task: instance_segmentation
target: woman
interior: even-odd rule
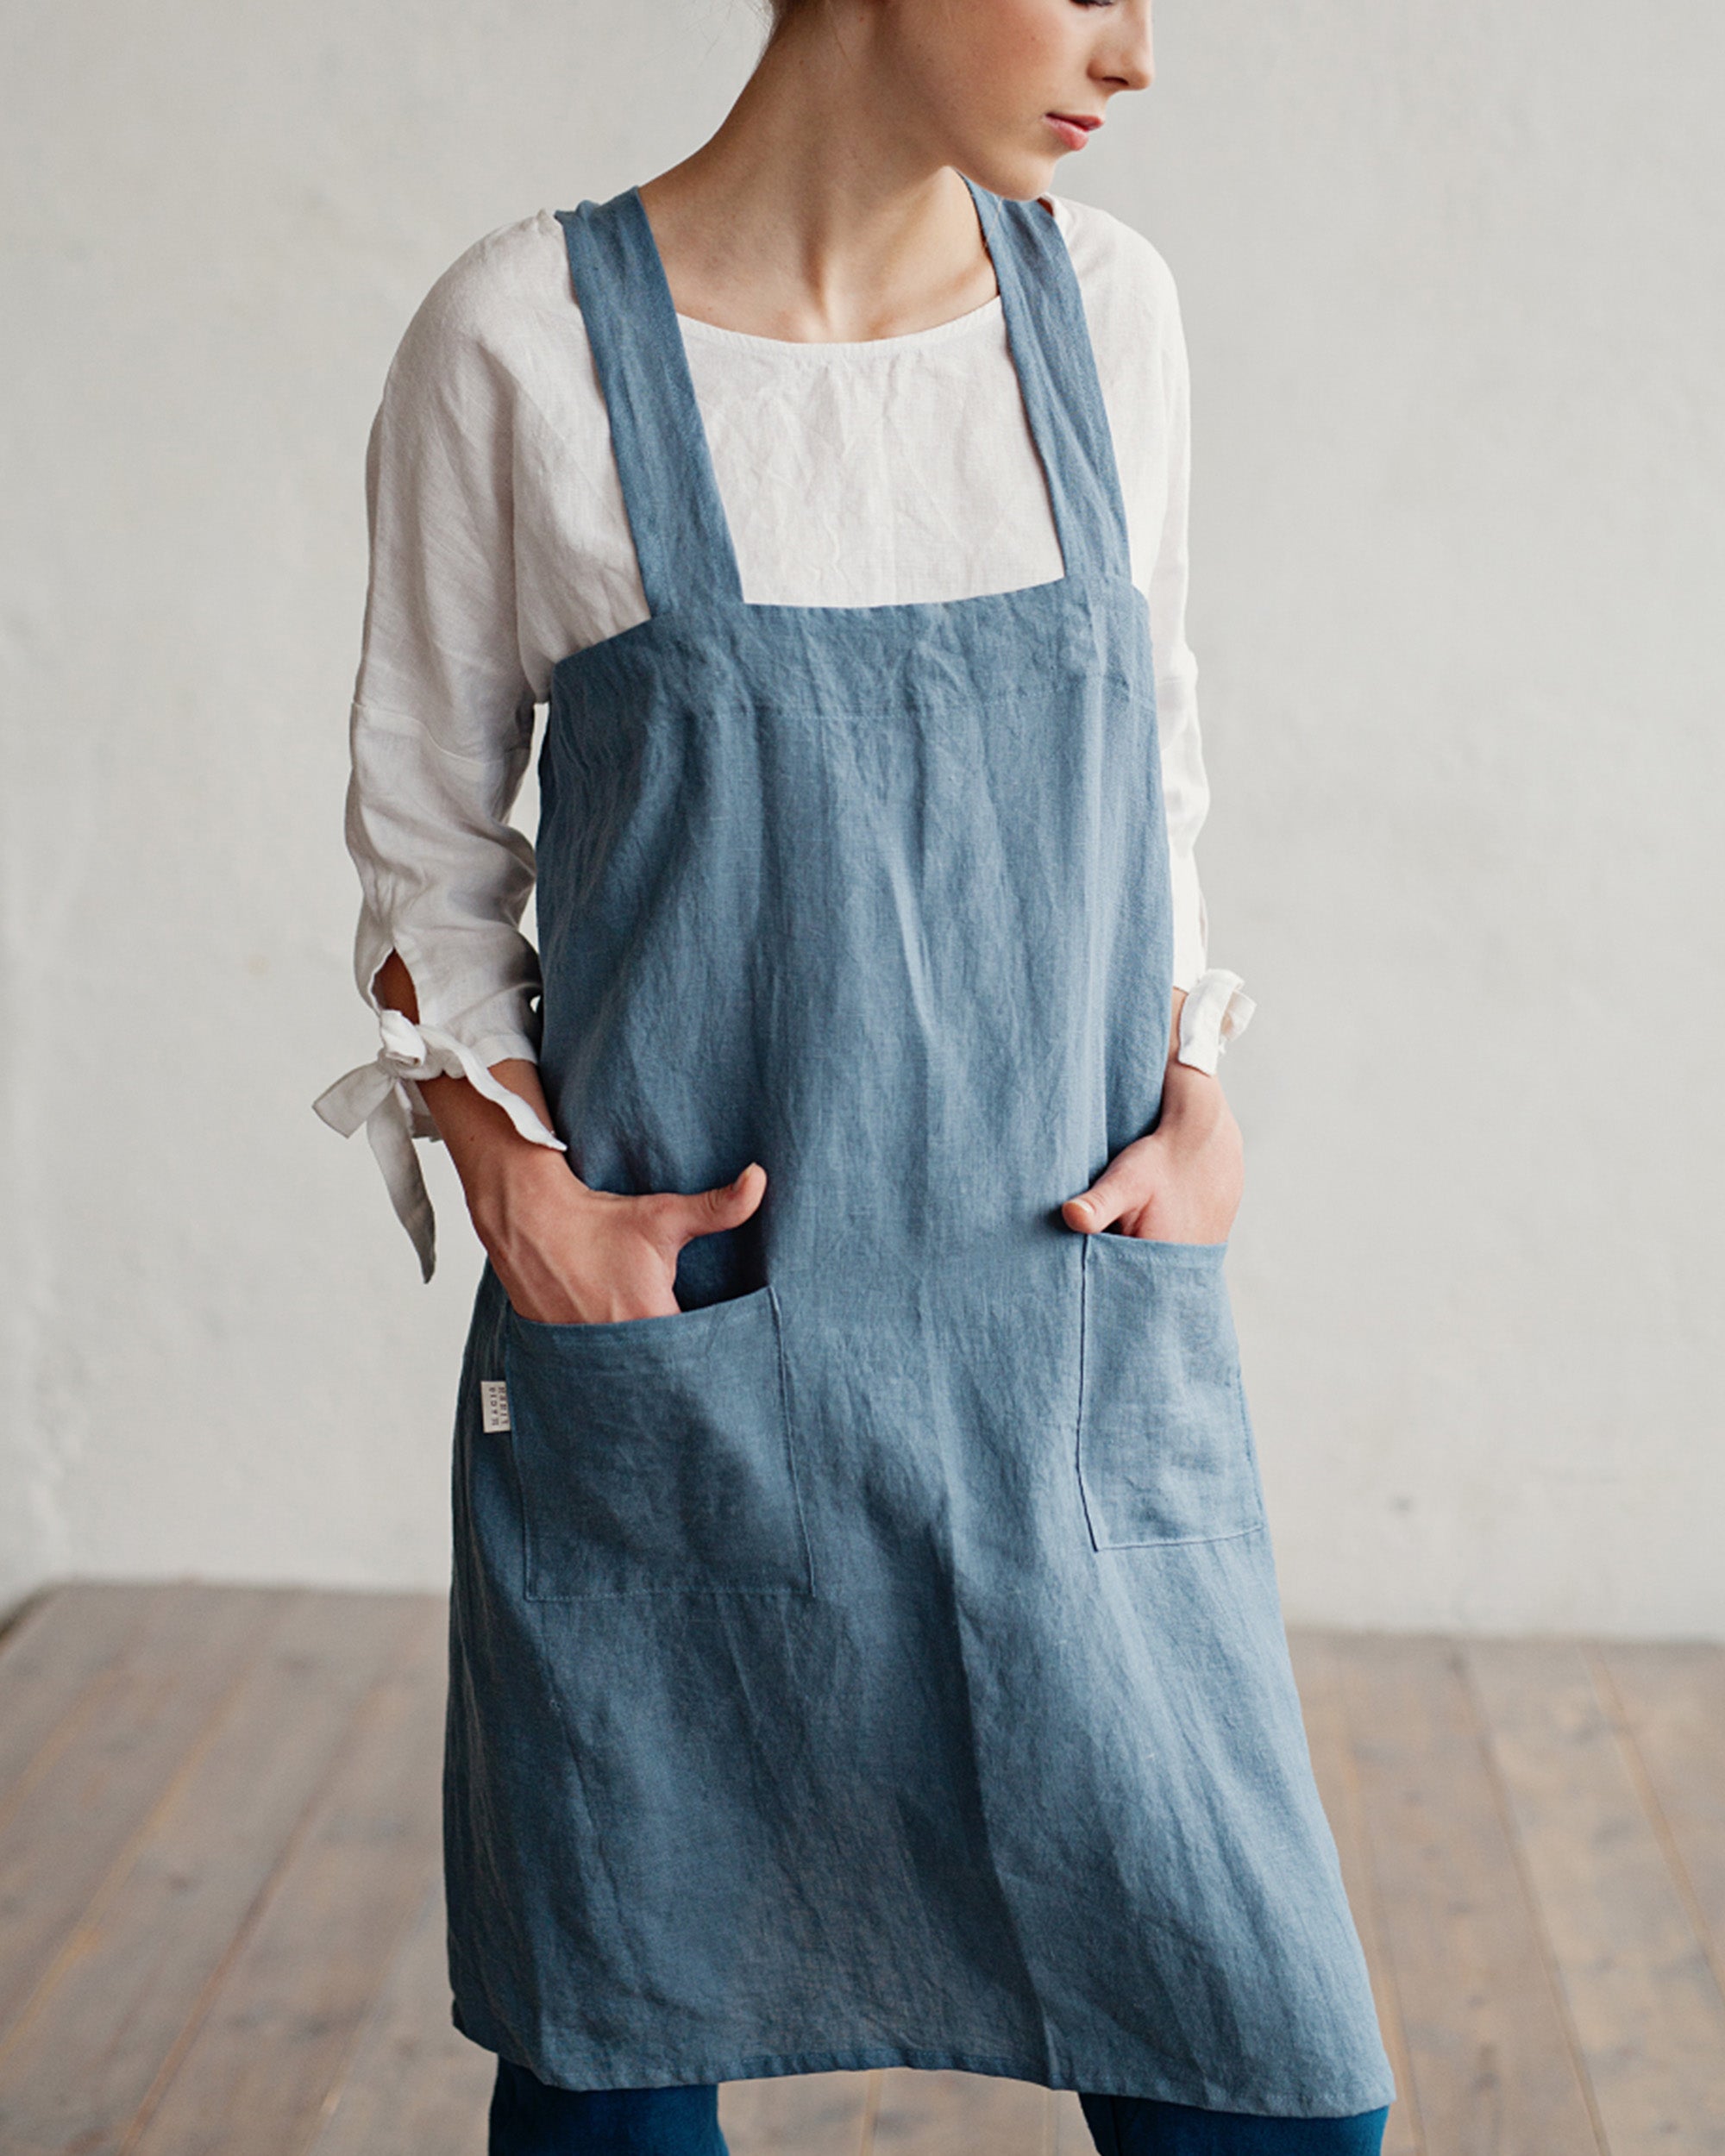
[[[1208,970],[1190,845],[1206,805],[1183,630],[1186,398],[1178,311],[1160,258],[1113,218],[1044,195],[1054,166],[1152,74],[1147,0],[785,0],[756,74],[710,143],[639,191],[493,234],[439,282],[397,356],[372,444],[373,550],[348,825],[365,890],[358,977],[380,1008],[384,1054],[319,1103],[339,1128],[366,1120],[429,1273],[432,1232],[411,1136],[447,1140],[486,1250],[459,1401],[445,1848],[455,2022],[499,2056],[492,2150],[711,2152],[722,2079],[888,2065],[969,2069],[1077,2089],[1102,2150],[1357,2152],[1377,2147],[1392,2081],[1301,1731],[1221,1267],[1240,1189],[1239,1138],[1214,1071],[1250,1009],[1235,975]],[[537,861],[504,821],[548,697]],[[515,927],[536,871],[540,960]]]

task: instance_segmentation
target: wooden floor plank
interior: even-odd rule
[[[1095,2156],[1095,2143],[1085,2122],[1077,2096],[1066,2090],[1053,2094],[1050,2113],[1050,2156]]]
[[[733,2156],[861,2156],[870,2107],[870,2086],[878,2078],[866,2073],[826,2073],[724,2084],[720,2091],[720,2122]]]
[[[1352,1750],[1338,1639],[1328,1633],[1295,1628],[1289,1635],[1289,1651],[1302,1702],[1316,1783],[1336,1841],[1346,1894],[1369,1966],[1379,2025],[1398,2090],[1387,2122],[1382,2156],[1421,2156],[1413,2078],[1394,1972],[1382,1934],[1382,1920],[1366,1839],[1358,1769]]]
[[[985,2149],[990,2156],[1047,2156],[1051,2136],[1050,2091],[1026,2083],[959,2073],[890,2070],[882,2075],[879,2105],[874,2122],[871,2156],[973,2156]]]
[[[31,1774],[0,1826],[0,2035],[24,2009],[97,1890],[196,1745],[208,1738],[292,1600],[290,1594],[187,1586],[166,1589],[100,1686],[99,1701],[41,1771]]]
[[[1711,1643],[1612,1643],[1595,1651],[1596,1677],[1602,1670],[1619,1715],[1651,1787],[1652,1805],[1670,1842],[1669,1858],[1692,1902],[1691,1915],[1706,1939],[1716,1979],[1725,1983],[1725,1648]]]
[[[1725,2001],[1606,1704],[1601,1700],[1584,1649],[1571,1642],[1472,1642],[1465,1655],[1480,1699],[1612,2156],[1681,2150],[1684,2156],[1725,2156]]]
[[[479,2156],[494,2061],[450,2026],[438,1865],[445,1607],[436,1599],[175,1586],[57,1589],[0,1640],[0,2146],[8,2156]],[[1290,1638],[1314,1758],[1401,2090],[1384,2156],[1725,2156],[1725,1649],[1701,1645],[1467,1641],[1295,1632]],[[730,2084],[720,2109],[736,2156],[1094,2156],[1076,2097],[984,2077],[891,2072]]]
[[[437,1861],[446,1619],[440,1600],[404,1596],[401,1650],[360,1708],[342,1755],[248,1933],[241,1941],[193,2029],[170,2059],[124,2147],[129,2156],[298,2156],[310,2141]]]
[[[1448,1639],[1410,1637],[1355,1637],[1337,1641],[1353,1752],[1358,1766],[1364,1833],[1405,2034],[1412,2094],[1425,2156],[1604,2156],[1572,2036],[1564,2017],[1538,1916],[1531,1902],[1458,1647]]]
[[[482,2156],[496,2058],[461,2034],[451,2023],[442,1879],[435,1871],[342,2076],[326,2097],[323,2128],[306,2156]]]
[[[380,1674],[402,1620],[395,1597],[304,1593],[289,1607],[202,1750],[192,1752],[70,1934],[19,2017],[0,2039],[0,2145],[9,2156],[99,2156],[116,2148],[271,1877],[297,1825],[323,1783],[358,1705]]]
[[[161,1604],[166,1591],[161,1585],[73,1583],[52,1590],[21,1615],[0,1642],[0,1816],[9,1808],[13,1791],[58,1737],[63,1745],[81,1702],[111,1672],[132,1640]]]

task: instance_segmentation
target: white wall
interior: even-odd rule
[[[1447,0],[1377,10],[1327,0],[1162,0],[1160,84],[1063,178],[1155,235],[1181,279],[1196,376],[1195,633],[1215,803],[1202,851],[1215,958],[1247,975],[1261,1012],[1225,1070],[1248,1135],[1250,1188],[1229,1260],[1290,1615],[1373,1624],[1725,1633],[1718,1418],[1721,782],[1721,150],[1709,90],[1725,63],[1725,17],[1686,0],[1630,17],[1597,0]],[[718,118],[754,47],[743,0],[299,1],[292,9],[88,4],[14,12],[0,115],[6,163],[5,793],[0,1154],[0,1599],[69,1570],[428,1584],[443,1576],[449,1404],[477,1255],[439,1155],[443,1269],[423,1291],[361,1141],[343,1148],[307,1104],[372,1044],[347,971],[355,888],[339,837],[345,723],[363,591],[363,440],[392,345],[430,279],[475,235],[532,209],[608,193],[671,162]]]

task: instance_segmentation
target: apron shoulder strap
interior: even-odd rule
[[[1068,577],[1130,576],[1129,538],[1115,454],[1078,280],[1055,216],[1038,202],[1001,198],[968,181],[994,267],[1019,382],[1047,487]]]
[[[741,603],[741,582],[670,290],[638,190],[631,189],[605,203],[556,213],[565,233],[571,274],[609,417],[614,453],[648,605],[654,615],[675,608]],[[1055,219],[1039,203],[1000,198],[968,180],[1000,286],[1008,341],[1069,577],[1081,579],[1129,574],[1129,538],[1112,438],[1077,278]]]
[[[740,579],[669,286],[637,189],[630,189],[602,205],[585,201],[575,211],[560,211],[574,289],[609,417],[613,449],[645,595],[651,613],[742,601]]]

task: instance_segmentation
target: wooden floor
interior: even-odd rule
[[[69,1587],[33,1604],[0,1643],[0,2151],[6,2156],[480,2156],[491,2059],[449,2029],[437,1872],[444,1608],[436,1598],[112,1585]],[[1319,1779],[1338,1839],[1401,2090],[1385,2147],[1403,2156],[1725,2156],[1725,1649],[1689,1645],[1634,1645],[1299,1633],[1294,1646]],[[892,2072],[731,2085],[722,2101],[734,2156],[1074,2156],[1090,2148],[1073,2100],[1012,2083]]]

